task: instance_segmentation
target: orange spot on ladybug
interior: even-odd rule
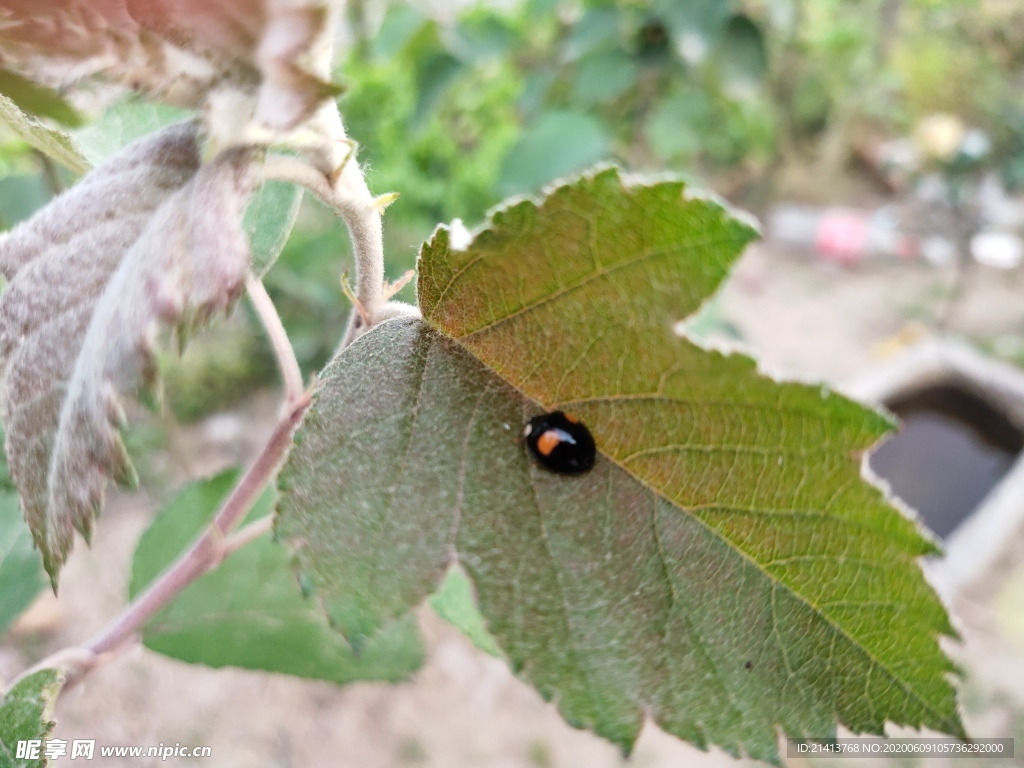
[[[537,442],[537,449],[540,454],[544,456],[549,456],[562,441],[556,431],[552,430],[547,430],[539,438]]]
[[[540,466],[556,474],[573,475],[585,473],[594,465],[596,458],[596,447],[593,437],[587,427],[574,418],[568,417],[560,410],[532,417],[524,430],[526,447]]]
[[[580,424],[579,420],[571,414],[563,414],[565,419],[572,424]]]

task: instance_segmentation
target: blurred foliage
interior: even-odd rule
[[[29,217],[46,203],[65,182],[66,178],[48,158],[34,150],[22,139],[0,129],[0,230],[6,230]]]
[[[1014,0],[662,0],[528,0],[496,7],[481,3],[456,12],[451,4],[432,3],[437,15],[415,2],[354,0],[348,4],[352,41],[338,62],[336,77],[349,87],[340,102],[349,134],[361,143],[358,155],[374,193],[397,191],[402,197],[386,211],[387,276],[393,280],[414,266],[418,246],[438,223],[460,218],[472,227],[509,194],[536,194],[545,184],[604,160],[638,171],[672,171],[755,210],[771,202],[779,192],[779,169],[796,166],[823,186],[837,174],[856,174],[865,146],[911,134],[922,120],[941,111],[986,132],[993,144],[985,169],[997,169],[1011,189],[1024,186],[1024,7]],[[297,225],[265,282],[283,317],[304,370],[312,373],[330,358],[350,311],[338,283],[351,258],[344,226],[308,198],[302,203]],[[171,403],[177,416],[192,419],[228,403],[232,392],[275,377],[263,342],[241,343],[239,333],[257,333],[251,317],[245,327],[225,329],[226,347],[196,350],[172,371]],[[0,226],[7,228],[27,216],[73,178],[12,134],[0,134]],[[134,138],[187,114],[129,99],[114,104],[71,135],[93,163]],[[40,90],[0,74],[0,91],[37,116],[73,126],[86,97]],[[289,200],[268,199],[273,220],[286,224],[295,210]],[[257,246],[272,256],[282,243],[256,232]],[[246,354],[257,359],[251,366],[238,363]],[[398,297],[413,302],[411,286]],[[216,393],[210,382],[228,379]],[[196,381],[197,396],[184,397]]]
[[[423,646],[412,615],[389,626],[357,653],[332,631],[316,600],[305,594],[290,565],[290,550],[264,535],[237,552],[222,565],[193,582],[148,622],[141,636],[146,647],[176,660],[218,668],[227,666],[268,671],[333,682],[340,685],[360,680],[400,681],[408,678],[423,662]],[[204,530],[238,481],[241,473],[230,469],[214,477],[189,484],[166,505],[140,539],[133,558],[130,594],[134,599]],[[244,523],[252,524],[273,514],[276,492],[271,486],[256,500]]]
[[[389,223],[408,244],[423,237],[438,222],[458,217],[474,222],[507,194],[536,193],[546,184],[605,159],[637,168],[724,169],[739,163],[764,162],[770,155],[776,134],[764,88],[769,66],[768,45],[760,25],[736,2],[677,3],[669,0],[567,3],[548,0],[528,0],[511,11],[475,6],[445,24],[404,3],[391,3],[380,26],[363,45],[354,45],[339,71],[351,86],[341,105],[351,134],[367,143],[361,155],[376,190],[397,189],[404,198],[389,215]]]
[[[670,170],[753,207],[772,198],[772,171],[786,163],[845,165],[861,138],[908,135],[918,121],[937,110],[951,111],[992,134],[997,149],[993,159],[1007,176],[1024,180],[1024,99],[1013,88],[1009,72],[1024,69],[1024,25],[1011,23],[1021,13],[999,0],[868,0],[862,3],[821,0],[527,0],[508,10],[479,5],[435,18],[405,0],[393,0],[377,20],[364,2],[349,4],[356,38],[339,63],[337,76],[349,89],[340,102],[349,134],[361,143],[358,155],[374,193],[397,191],[402,197],[386,211],[387,276],[393,280],[414,266],[418,247],[438,223],[460,218],[472,227],[509,194],[534,194],[551,181],[605,160],[636,170]],[[337,283],[351,256],[345,228],[307,198],[296,228],[266,280],[306,371],[315,371],[330,358],[350,310]],[[237,382],[269,368],[265,359]],[[410,286],[398,298],[414,301]],[[196,398],[196,405],[224,400]]]
[[[350,262],[351,248],[344,226],[330,213],[306,196],[296,224],[288,241],[273,268],[265,276],[264,283],[286,328],[300,366],[308,373],[316,372],[328,361],[344,330],[350,308],[340,288],[340,274]],[[394,276],[394,271],[389,264],[389,275]],[[413,254],[405,263],[411,263]]]
[[[24,112],[40,117],[50,118],[67,127],[76,127],[82,123],[82,116],[56,91],[32,81],[19,74],[0,67],[0,93],[6,96]]]
[[[403,198],[388,211],[389,228],[398,228],[406,238],[426,234],[439,222],[458,216],[478,220],[495,200],[494,187],[504,159],[519,132],[516,105],[519,88],[518,74],[504,57],[486,57],[462,38],[445,45],[438,23],[422,17],[416,30],[400,43],[401,31],[390,27],[409,24],[409,8],[402,6],[397,18],[389,17],[367,60],[354,53],[341,70],[352,88],[341,104],[349,133],[363,141],[359,160],[367,165],[375,192],[400,191]],[[467,59],[461,61],[448,51],[448,46]]]
[[[909,134],[917,122],[935,112],[950,112],[995,137],[1001,163],[1024,175],[1024,99],[1017,84],[1024,67],[1024,13],[1003,0],[702,0],[525,0],[510,10],[479,5],[439,20],[397,0],[390,3],[378,27],[366,22],[365,3],[354,3],[365,39],[354,44],[338,72],[351,86],[341,105],[352,135],[365,142],[361,155],[376,191],[398,190],[404,198],[389,214],[390,240],[402,271],[411,261],[410,251],[437,222],[459,217],[472,222],[508,194],[536,193],[547,183],[605,159],[635,170],[673,170],[756,206],[758,184],[771,186],[773,170],[783,163],[823,164],[830,172],[842,168],[866,140]]]
[[[43,118],[50,118],[60,124],[72,128],[82,124],[82,117],[68,101],[55,91],[8,70],[0,68],[0,92],[16,104],[23,112]]]
[[[157,102],[150,102],[136,96],[129,96],[108,106],[91,122],[72,132],[72,137],[90,163],[95,166],[127,145],[172,123],[187,119],[192,115],[189,111],[176,108]]]
[[[183,423],[190,423],[210,413],[226,409],[235,403],[241,391],[250,390],[261,383],[275,380],[276,364],[269,343],[259,331],[259,322],[247,305],[238,309],[225,321],[217,322],[212,332],[201,334],[192,339],[179,357],[177,351],[161,353],[160,360],[165,402],[176,419]]]
[[[21,612],[27,608],[46,585],[41,559],[33,546],[31,535],[24,521],[16,489],[10,475],[5,453],[0,452],[0,637],[4,634]],[[0,430],[0,443],[5,438]]]

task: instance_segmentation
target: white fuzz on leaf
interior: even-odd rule
[[[135,476],[119,433],[125,421],[121,395],[153,395],[158,380],[153,346],[162,327],[174,330],[183,338],[218,311],[227,311],[241,293],[251,260],[241,218],[257,181],[253,150],[231,149],[202,166],[196,125],[178,124],[132,145],[0,240],[0,270],[9,283],[0,300],[0,390],[10,466],[30,528],[53,583],[72,546],[74,529],[88,540],[110,478],[130,486]]]

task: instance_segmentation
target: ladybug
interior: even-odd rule
[[[596,455],[596,447],[593,437],[588,428],[575,418],[560,411],[555,411],[532,418],[526,425],[524,432],[525,441],[530,452],[541,466],[555,473],[573,475],[585,473],[593,466]]]

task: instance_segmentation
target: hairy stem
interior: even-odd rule
[[[307,189],[342,218],[346,213],[341,210],[344,203],[336,194],[327,175],[312,165],[298,158],[286,155],[268,154],[264,161],[262,175],[264,181],[280,181],[299,185]]]
[[[347,138],[337,103],[332,100],[322,106],[311,121],[311,128],[329,139],[314,156],[317,166],[329,180],[333,191],[345,204],[338,209],[348,229],[352,240],[355,262],[356,296],[366,314],[374,321],[378,310],[384,302],[384,258],[381,207],[373,197],[355,157],[355,144]],[[315,53],[311,63],[313,70],[322,77],[329,78],[332,69],[333,45],[326,41]],[[353,311],[346,339],[356,335],[359,312]],[[332,13],[339,13],[336,3]]]
[[[355,264],[356,297],[371,319],[383,303],[384,267],[383,234],[381,209],[370,192],[364,176],[354,155],[354,148],[349,144],[337,148],[350,150],[337,157],[338,163],[334,186],[336,190],[349,200],[349,209],[353,215],[343,217],[352,239]],[[324,118],[331,124],[331,128],[344,136],[344,128],[336,110]]]
[[[230,554],[268,530],[271,524],[270,517],[247,526],[234,536],[228,536],[245,516],[268,483],[272,481],[292,442],[293,433],[311,403],[311,394],[307,393],[289,404],[287,411],[278,423],[266,445],[224,503],[203,535],[142,593],[88,643],[80,648],[65,649],[45,659],[26,672],[22,677],[41,668],[60,667],[67,669],[65,689],[74,685],[89,671],[113,656],[130,643],[149,620],[187,587],[203,575],[217,566]]]
[[[303,397],[302,373],[295,354],[279,315],[261,280],[250,274],[247,280],[246,287],[254,309],[259,317],[274,351],[281,374],[286,396],[286,405],[296,402]]]
[[[344,132],[336,113],[337,129],[342,139],[339,143],[346,152],[337,155],[339,164],[332,174],[298,158],[271,154],[266,158],[263,168],[264,180],[282,181],[301,185],[310,191],[335,212],[346,224],[352,241],[355,260],[355,296],[362,310],[353,312],[343,347],[366,329],[359,316],[366,315],[374,325],[385,303],[384,286],[384,265],[381,205],[370,193],[362,173],[352,154],[351,145],[344,141]]]

